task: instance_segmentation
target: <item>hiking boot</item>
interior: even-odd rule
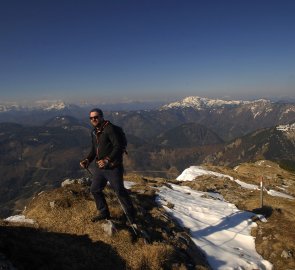
[[[110,218],[110,214],[108,213],[100,213],[100,214],[91,218],[91,221],[94,223],[100,221],[105,220]]]

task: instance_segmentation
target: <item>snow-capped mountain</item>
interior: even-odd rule
[[[10,122],[24,124],[36,125],[43,124],[50,119],[57,116],[71,116],[86,121],[90,109],[97,106],[103,109],[106,119],[110,120],[128,130],[129,133],[141,138],[148,139],[168,130],[172,129],[187,123],[194,123],[203,125],[211,130],[219,136],[223,141],[228,141],[262,128],[288,124],[295,121],[295,103],[278,103],[263,99],[251,101],[235,100],[210,99],[205,97],[191,96],[179,101],[165,105],[159,109],[147,110],[125,110],[119,113],[115,107],[111,108],[104,108],[99,105],[95,105],[86,107],[66,103],[62,101],[40,101],[35,103],[34,106],[21,107],[16,104],[9,104],[1,109],[0,118],[0,122]],[[20,117],[18,112],[22,109],[22,116]]]
[[[40,100],[30,104],[21,104],[9,102],[0,104],[0,114],[1,112],[18,111],[23,111],[42,110],[46,111],[57,110],[62,110],[70,106],[64,102],[60,100]]]
[[[41,101],[37,101],[36,103],[36,107],[35,108],[41,109],[46,111],[55,110],[61,110],[67,108],[69,105],[64,102],[60,100],[52,101],[45,100]]]
[[[174,102],[163,106],[161,109],[163,110],[167,109],[184,108],[193,108],[197,110],[201,110],[218,108],[223,107],[236,107],[242,105],[248,104],[253,105],[253,109],[254,111],[256,106],[257,107],[260,103],[269,104],[272,102],[269,100],[261,99],[252,101],[234,100],[233,100],[211,99],[197,96],[190,96],[178,101]]]
[[[14,110],[18,111],[19,110],[23,109],[23,107],[15,103],[3,103],[5,104],[0,104],[0,113],[2,112],[6,112]]]
[[[295,121],[294,123],[285,125],[279,125],[275,128],[278,130],[285,132],[294,132],[295,130]]]
[[[165,105],[159,110],[167,115],[172,113],[180,115],[182,118],[187,114],[191,119],[193,116],[192,122],[196,121],[212,129],[224,138],[228,139],[248,133],[260,128],[273,126],[283,124],[287,124],[295,120],[295,103],[277,103],[264,99],[260,99],[251,101],[211,99],[194,96],[190,97],[187,97],[182,100]],[[223,135],[219,132],[223,130],[227,130]],[[233,132],[234,135],[228,136],[229,132]],[[234,134],[237,131],[242,131],[238,134]]]

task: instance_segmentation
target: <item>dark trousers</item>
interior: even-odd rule
[[[109,211],[103,191],[108,181],[111,187],[115,192],[122,205],[122,206],[129,217],[132,218],[135,216],[135,210],[130,197],[127,190],[125,189],[123,181],[123,174],[124,170],[123,167],[117,167],[113,169],[102,169],[96,168],[96,171],[94,175],[90,190],[94,197],[97,209],[100,213],[105,214],[109,214]]]

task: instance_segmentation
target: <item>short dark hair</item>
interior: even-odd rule
[[[99,116],[103,117],[103,111],[102,110],[98,108],[96,108],[92,109],[89,113],[93,112],[97,112]]]

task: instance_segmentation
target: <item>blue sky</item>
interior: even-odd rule
[[[104,102],[134,100],[148,101],[165,100],[174,100],[190,95],[249,99],[262,97],[267,98],[295,97],[295,1],[280,0],[276,1],[268,0],[197,0],[193,1],[155,0],[118,1],[56,0],[7,0],[0,2],[0,79],[1,101],[41,99],[63,99],[67,101],[87,101]]]

